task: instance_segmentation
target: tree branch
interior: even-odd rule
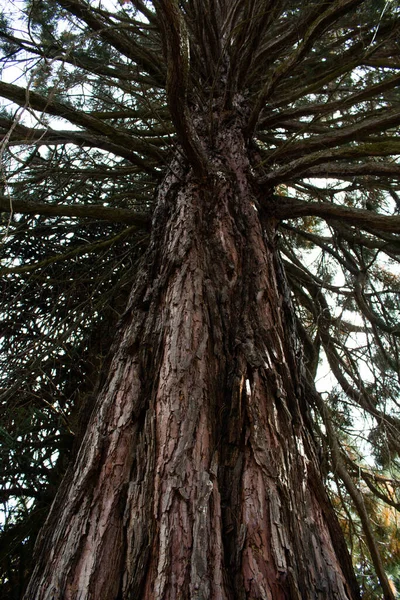
[[[167,88],[168,104],[172,119],[176,129],[179,142],[184,150],[187,158],[195,170],[202,176],[206,174],[208,161],[192,122],[187,101],[187,92],[189,69],[189,41],[185,23],[176,0],[158,0],[154,2],[162,29],[167,65]]]
[[[0,196],[0,211],[27,214],[37,214],[45,216],[62,216],[80,218],[89,218],[133,225],[141,229],[150,230],[151,217],[144,214],[135,213],[133,210],[127,209],[108,207],[101,205],[54,205],[42,203],[33,203],[28,201],[16,200],[4,196]]]
[[[296,49],[275,71],[268,79],[261,91],[257,99],[249,119],[247,129],[247,134],[252,135],[257,123],[260,114],[267,100],[273,93],[279,81],[298,64],[312,47],[315,41],[325,31],[328,26],[350,10],[360,4],[362,0],[337,0],[325,10],[326,4],[322,2],[320,8],[323,12],[317,15],[313,11],[311,20],[301,42]]]
[[[58,0],[58,4],[71,14],[74,15],[86,23],[91,30],[96,31],[101,38],[120,52],[134,61],[137,65],[145,70],[155,80],[153,81],[163,88],[165,84],[165,78],[162,69],[162,63],[158,60],[157,56],[135,43],[132,37],[128,39],[121,31],[117,31],[113,25],[105,22],[95,16],[93,8],[77,0]]]
[[[0,267],[0,275],[5,274],[24,274],[44,268],[53,263],[66,260],[84,254],[95,253],[108,247],[126,237],[135,231],[136,227],[129,227],[113,237],[105,239],[99,242],[85,244],[68,251],[51,256],[41,261],[31,264],[21,266],[9,267]]]
[[[285,157],[294,158],[316,150],[325,149],[345,144],[351,142],[367,140],[370,133],[381,133],[400,124],[400,108],[396,107],[390,110],[386,108],[371,117],[362,119],[361,121],[350,126],[339,128],[334,131],[332,129],[323,135],[315,136],[300,143],[292,145],[285,149]]]
[[[378,230],[387,232],[400,233],[400,216],[389,216],[377,214],[371,211],[346,207],[340,205],[323,202],[319,203],[313,202],[308,202],[294,198],[274,195],[271,203],[265,203],[264,207],[270,215],[279,219],[296,218],[306,216],[317,216],[327,220],[341,220],[365,230],[373,228]]]
[[[326,163],[347,158],[358,160],[363,157],[384,156],[391,156],[400,154],[400,140],[394,137],[384,139],[384,141],[371,141],[367,143],[362,143],[355,146],[349,146],[341,147],[331,150],[324,150],[308,154],[305,148],[302,157],[292,161],[260,178],[257,183],[275,185],[281,182],[286,182],[291,178],[303,176],[311,167]],[[269,161],[268,156],[263,164]]]
[[[333,114],[336,110],[350,107],[356,104],[372,98],[376,98],[383,93],[399,85],[400,81],[400,75],[396,74],[375,85],[368,85],[362,90],[349,95],[342,99],[331,102],[317,103],[284,110],[267,115],[262,120],[260,124],[260,128],[269,130],[273,125],[278,126],[283,121],[304,116],[313,115]],[[280,101],[277,106],[281,105]]]
[[[134,144],[139,152],[148,153],[150,149],[160,159],[159,150],[146,142],[138,140],[129,134],[123,132],[106,123],[72,107],[48,97],[44,97],[36,92],[31,91],[9,83],[0,82],[0,96],[4,97],[21,106],[28,106],[33,109],[47,114],[63,118],[78,126],[93,132],[106,138],[106,143],[120,149],[117,153],[126,157],[134,163],[139,165],[146,171],[151,170],[145,160],[133,153],[131,149]],[[99,148],[104,139],[104,138],[98,141]],[[75,135],[82,135],[82,132],[75,132]]]
[[[330,163],[308,168],[303,174],[304,176],[328,178],[331,177],[335,178],[352,177],[360,175],[374,176],[400,179],[400,164],[393,162],[385,162],[369,161],[362,164],[350,164],[345,162],[341,163]]]

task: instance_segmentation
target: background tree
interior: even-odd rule
[[[104,2],[31,0],[6,4],[0,25],[3,70],[1,124],[2,188],[0,198],[2,239],[1,352],[1,494],[3,513],[0,560],[2,597],[20,598],[32,570],[32,547],[58,489],[52,512],[38,540],[36,566],[27,598],[103,598],[356,598],[359,591],[394,599],[399,580],[398,498],[399,402],[399,165],[400,83],[399,8],[391,1],[338,0],[326,2],[216,0]],[[342,536],[347,538],[359,584],[354,579]],[[326,385],[320,377],[327,364],[334,377]]]

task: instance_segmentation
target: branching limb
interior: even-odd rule
[[[151,220],[149,216],[137,213],[133,210],[127,209],[109,207],[101,205],[69,205],[36,203],[20,200],[13,200],[10,207],[10,199],[4,196],[0,196],[0,211],[27,214],[37,214],[49,216],[61,216],[81,218],[89,218],[129,224],[133,225],[137,228],[149,230]]]
[[[189,69],[189,42],[186,25],[176,0],[157,0],[155,4],[162,31],[167,64],[167,89],[168,103],[172,119],[176,128],[178,139],[189,161],[197,173],[202,177],[206,174],[208,161],[193,124],[189,109],[187,96]]]
[[[294,218],[306,216],[317,216],[327,220],[338,220],[350,223],[362,229],[369,230],[373,228],[379,231],[387,232],[400,233],[400,216],[387,216],[375,213],[369,210],[359,209],[323,202],[307,202],[299,199],[286,196],[285,197],[274,195],[271,204],[265,204],[265,208],[271,216],[281,219]]]

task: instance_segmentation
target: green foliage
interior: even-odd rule
[[[358,486],[362,494],[373,524],[374,537],[381,550],[382,555],[389,578],[390,586],[396,597],[400,589],[400,550],[399,517],[398,509],[400,500],[399,489],[394,480],[382,474],[375,482],[380,492],[386,496],[388,501],[394,505],[390,506],[375,495],[368,486],[363,479],[359,478]],[[358,515],[352,508],[351,499],[346,496],[346,491],[342,488],[331,494],[333,504],[337,508],[340,521],[352,554],[356,575],[359,581],[362,594],[362,598],[373,599],[380,597],[380,588],[377,582],[364,532]],[[369,473],[368,468],[365,473]]]

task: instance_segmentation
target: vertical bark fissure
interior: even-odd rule
[[[72,475],[64,484],[41,542],[50,549],[46,560],[40,559],[26,597],[38,600],[53,598],[103,600],[136,598],[151,599],[292,599],[323,598],[354,599],[358,595],[342,545],[337,553],[329,520],[333,517],[321,483],[315,482],[318,466],[311,437],[307,431],[307,401],[300,356],[284,274],[277,251],[273,218],[262,227],[257,209],[258,191],[252,185],[241,128],[231,125],[221,129],[215,140],[213,175],[205,181],[175,163],[160,188],[151,244],[121,323],[108,380],[95,409]],[[52,541],[45,539],[53,524]]]

